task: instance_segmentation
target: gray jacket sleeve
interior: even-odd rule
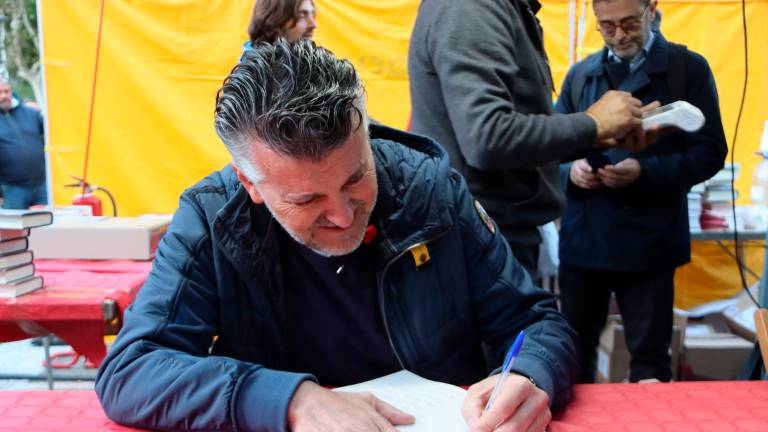
[[[576,150],[590,148],[596,137],[596,125],[590,117],[583,113],[563,115],[540,112],[525,105],[538,90],[550,97],[550,88],[532,89],[530,85],[541,85],[536,75],[540,73],[534,59],[521,58],[519,47],[532,44],[517,11],[510,0],[472,0],[454,2],[443,7],[426,34],[428,50],[440,82],[443,97],[461,150],[469,165],[482,170],[501,170],[526,168],[559,159]]]

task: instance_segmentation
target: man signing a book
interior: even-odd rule
[[[552,294],[535,287],[486,212],[472,197],[462,177],[450,168],[447,153],[431,139],[368,123],[362,83],[352,64],[307,40],[290,43],[280,39],[274,44],[260,43],[246,53],[218,91],[214,128],[232,156],[232,163],[184,192],[172,223],[159,246],[153,269],[137,298],[125,315],[125,324],[99,372],[95,389],[108,416],[121,424],[163,430],[314,431],[394,431],[396,426],[420,421],[368,394],[331,392],[329,388],[368,380],[404,369],[432,380],[471,386],[462,411],[471,431],[544,431],[553,411],[567,403],[577,368],[573,332],[558,311]],[[506,354],[521,329],[527,335],[511,370],[490,409],[484,412]]]

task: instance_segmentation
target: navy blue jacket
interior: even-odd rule
[[[191,429],[202,430],[286,431],[286,411],[294,390],[303,380],[312,379],[311,371],[289,371],[281,323],[292,318],[282,312],[283,273],[292,270],[281,266],[276,222],[264,206],[253,204],[230,168],[224,168],[184,192],[174,219],[158,250],[153,269],[133,305],[126,312],[125,325],[99,371],[95,388],[107,415],[118,423],[163,430]],[[505,351],[522,328],[529,334],[513,369],[531,378],[550,395],[552,408],[562,407],[569,397],[576,367],[572,330],[558,312],[552,295],[535,287],[500,235],[493,234],[478,215],[463,179],[449,167],[447,154],[430,139],[371,125],[372,144],[378,177],[377,224],[380,228],[378,275],[378,294],[382,317],[398,360],[404,368],[431,379],[466,385],[484,378],[489,371],[480,346],[483,340],[493,349],[493,366],[500,365]],[[425,241],[432,259],[417,269],[409,247]]]
[[[39,184],[45,182],[44,131],[42,115],[38,110],[19,104],[6,112],[0,111],[0,184],[18,185],[22,186]]]
[[[605,188],[589,190],[579,188],[569,181],[569,164],[565,167],[563,178],[566,194],[566,208],[562,217],[560,236],[560,260],[576,267],[602,270],[629,271],[673,268],[690,261],[690,242],[686,196],[690,187],[709,178],[722,168],[727,150],[719,109],[717,92],[713,76],[707,62],[701,55],[687,50],[685,62],[685,100],[699,108],[706,118],[705,126],[696,133],[669,132],[662,135],[656,143],[642,151],[611,150],[606,152],[613,164],[630,157],[637,159],[641,166],[641,175],[635,183],[620,189]],[[556,108],[561,113],[584,111],[611,88],[606,66],[606,48],[572,67],[565,79]],[[627,91],[646,104],[656,100],[663,104],[672,103],[667,81],[669,43],[658,32],[644,63],[624,80],[617,90]],[[571,86],[577,69],[585,69],[586,81],[576,107],[571,104]]]

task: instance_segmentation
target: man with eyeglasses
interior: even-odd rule
[[[536,15],[542,4],[535,0],[422,0],[410,41],[408,66],[412,108],[411,127],[414,132],[430,136],[447,148],[453,167],[464,175],[472,192],[495,221],[512,248],[515,257],[532,275],[536,273],[541,238],[537,226],[545,225],[561,215],[564,199],[559,183],[559,167],[561,158],[576,151],[585,151],[592,148],[632,148],[645,146],[645,136],[641,127],[642,107],[640,101],[623,92],[609,92],[585,112],[567,115],[555,114],[553,107],[553,82],[544,46],[542,30]]]
[[[646,104],[656,100],[664,104],[683,99],[699,108],[707,119],[704,127],[694,134],[676,130],[662,131],[658,141],[644,150],[632,151],[613,149],[600,153],[594,152],[563,166],[566,206],[561,226],[559,282],[563,313],[580,335],[581,382],[594,382],[599,334],[606,320],[611,293],[615,294],[623,318],[627,345],[631,355],[629,379],[633,382],[649,379],[669,381],[671,377],[669,349],[672,331],[673,280],[675,268],[690,261],[690,242],[686,194],[690,187],[709,178],[722,168],[727,151],[713,75],[705,59],[684,46],[668,42],[660,32],[651,28],[657,13],[657,0],[594,0],[593,9],[606,47],[570,68],[555,108],[560,113],[582,112],[603,94],[613,89],[628,92]]]

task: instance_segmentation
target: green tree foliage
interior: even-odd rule
[[[1,73],[6,74],[11,80],[17,93],[24,98],[30,98],[41,101],[41,81],[37,13],[35,0],[0,0],[0,12],[5,18],[2,25],[4,31],[0,31],[3,35],[1,49],[5,50],[5,55],[0,54],[7,62],[5,68],[0,64]]]

